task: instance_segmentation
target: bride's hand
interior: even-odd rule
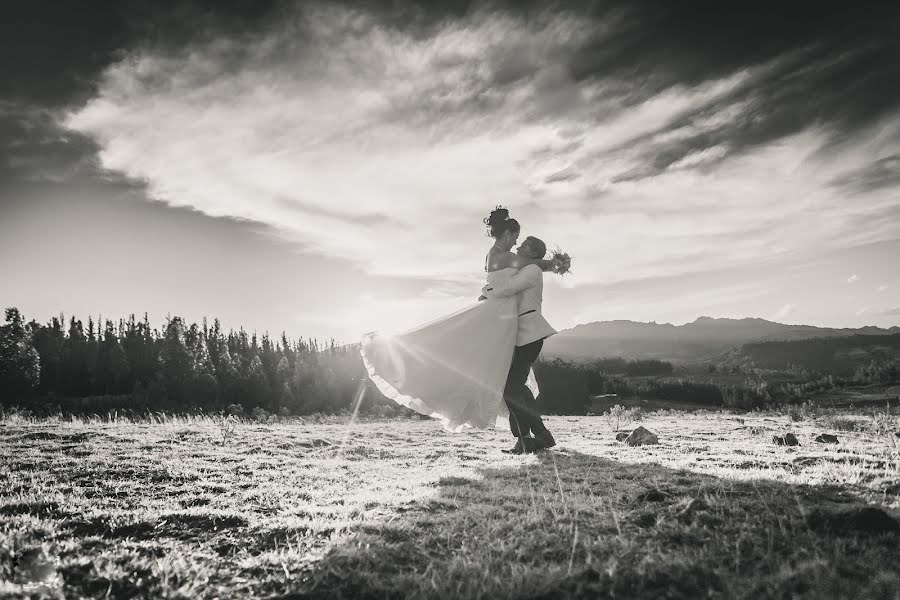
[[[553,258],[549,259],[548,259],[550,263],[549,268],[545,270],[554,273],[558,273],[559,265],[559,261]]]
[[[541,270],[546,272],[549,271],[556,272],[557,262],[553,259],[539,259],[536,263],[541,269]]]

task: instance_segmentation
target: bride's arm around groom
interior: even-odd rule
[[[538,286],[542,283],[543,271],[536,265],[529,265],[522,268],[519,272],[502,282],[494,285],[490,284],[485,285],[482,289],[482,293],[486,298],[497,297],[506,297],[513,296],[529,288]]]

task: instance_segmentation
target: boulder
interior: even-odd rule
[[[628,435],[625,440],[625,444],[631,446],[650,445],[654,445],[659,443],[656,435],[642,426],[639,426]]]
[[[796,436],[792,433],[788,433],[783,436],[773,436],[773,441],[776,445],[793,446],[799,446],[800,444]]]
[[[815,438],[815,441],[821,443],[840,443],[837,437],[831,434],[823,433]]]
[[[620,442],[624,442],[629,435],[629,433],[627,432],[620,432],[616,434],[616,440]]]

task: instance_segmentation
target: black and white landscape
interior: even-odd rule
[[[0,598],[900,598],[900,24],[900,7],[890,2],[558,2],[191,0],[172,2],[35,0],[0,6],[0,342]],[[410,329],[478,303],[494,238],[485,235],[485,216],[502,204],[529,235],[572,257],[571,273],[543,275],[543,316],[560,332],[546,339],[533,371],[541,392],[535,401],[557,443],[520,456],[499,451],[513,440],[503,428],[452,433],[384,395],[359,354],[364,333]]]

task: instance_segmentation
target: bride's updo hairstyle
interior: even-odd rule
[[[520,225],[516,220],[509,217],[509,211],[501,206],[497,206],[483,221],[487,227],[487,235],[496,239],[500,237],[508,231],[520,231]]]

